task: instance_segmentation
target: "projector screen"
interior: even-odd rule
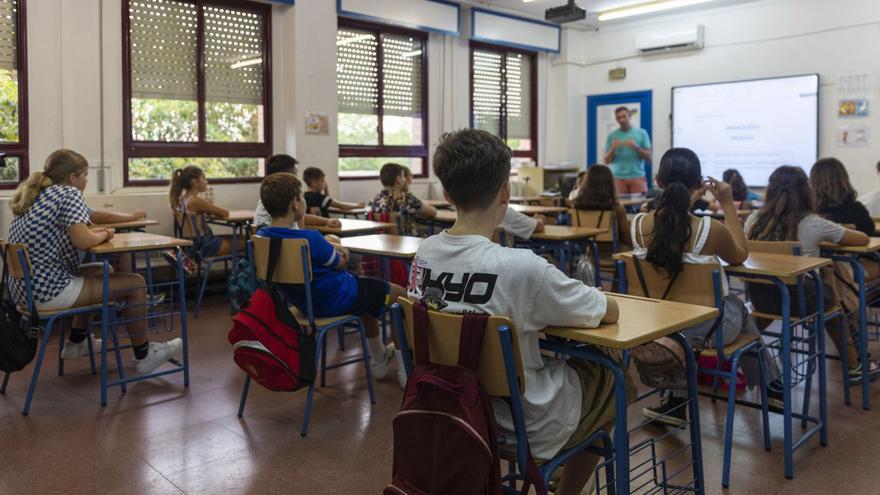
[[[724,169],[737,168],[749,186],[766,186],[770,173],[780,165],[800,165],[807,173],[817,157],[818,141],[818,74],[674,87],[672,91],[672,146],[691,148],[700,158],[704,175],[720,178]]]

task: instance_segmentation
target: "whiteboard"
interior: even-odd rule
[[[459,23],[460,7],[456,4],[433,0],[338,0],[338,13],[352,17],[360,17],[421,30],[432,31],[456,36],[460,34]]]
[[[525,49],[559,53],[561,41],[561,30],[558,25],[541,21],[508,15],[472,7],[471,14],[471,23],[472,39]]]
[[[749,186],[766,186],[771,173],[781,165],[799,166],[808,172],[817,157],[818,145],[818,74],[678,87],[672,88],[672,146],[691,148],[700,158],[704,176],[720,177],[724,169],[737,168]]]

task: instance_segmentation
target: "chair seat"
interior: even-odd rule
[[[745,335],[741,334],[733,341],[723,347],[723,356],[730,356],[738,350],[760,339],[760,337],[755,335]],[[717,356],[717,349],[713,347],[700,349],[700,356]]]
[[[54,310],[38,310],[38,313],[41,318],[47,318],[59,314],[77,310],[90,309],[98,311],[102,309],[102,304],[97,304],[73,307]],[[24,306],[18,305],[17,310],[19,313],[25,316],[30,316],[30,311]]]
[[[338,316],[323,318],[315,318],[314,320],[316,327],[328,327],[333,326],[341,321],[351,318],[354,315],[342,315]],[[305,326],[309,326],[309,321],[306,314],[302,312],[293,305],[290,309],[291,313],[300,325]]]
[[[777,314],[766,313],[758,311],[753,311],[751,314],[753,317],[771,320],[782,320],[782,316]],[[839,305],[835,305],[835,306],[825,312],[826,317],[829,315],[842,311],[842,309]],[[792,321],[798,321],[805,318],[799,317],[795,315],[792,315]]]

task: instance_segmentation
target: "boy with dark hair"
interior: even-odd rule
[[[401,230],[400,234],[417,236],[418,232],[415,222],[416,216],[423,218],[434,218],[437,213],[435,208],[421,201],[409,191],[409,187],[412,182],[412,174],[409,168],[393,163],[387,163],[380,169],[380,180],[384,188],[370,203],[370,208],[374,220],[383,220],[376,215],[395,213],[399,215]]]
[[[452,228],[423,241],[413,262],[407,295],[438,310],[460,313],[472,311],[510,317],[516,326],[525,378],[523,404],[531,452],[538,459],[548,459],[563,449],[575,446],[600,428],[611,429],[615,412],[614,381],[611,371],[598,364],[572,359],[567,362],[541,354],[538,342],[540,330],[551,325],[593,327],[618,320],[617,303],[599,291],[567,276],[545,260],[528,250],[507,248],[492,242],[493,232],[506,213],[510,195],[509,178],[511,151],[500,139],[483,130],[465,129],[443,135],[434,155],[434,171],[444,187],[444,195],[457,209],[457,220]],[[592,453],[581,453],[565,464],[557,494],[580,494],[598,460]],[[511,413],[505,402],[496,398],[493,403],[500,434],[514,439]]]
[[[329,218],[329,206],[343,210],[351,210],[364,207],[366,203],[350,203],[333,200],[329,195],[328,188],[323,170],[315,167],[308,167],[303,173],[303,179],[308,189],[304,194],[307,210],[312,213],[319,212],[322,217]]]
[[[265,172],[267,177],[276,173],[288,173],[296,175],[297,171],[296,166],[299,162],[292,156],[285,154],[278,154],[270,156],[266,161]],[[304,225],[313,226],[326,226],[339,227],[341,224],[338,219],[332,219],[310,214],[305,214],[303,220]],[[258,227],[271,224],[271,217],[267,212],[263,205],[262,201],[258,200],[254,215],[253,226]]]
[[[393,345],[384,346],[379,331],[379,319],[384,312],[389,301],[393,301],[405,293],[403,288],[376,278],[355,276],[345,270],[349,252],[344,247],[331,245],[318,231],[289,228],[302,220],[305,210],[301,183],[293,174],[281,172],[266,177],[261,184],[260,194],[261,200],[272,220],[270,225],[259,230],[256,235],[271,238],[306,239],[309,244],[312,267],[311,291],[314,314],[319,318],[349,314],[360,315],[364,323],[372,371],[377,380],[387,376],[388,364],[394,355]],[[300,288],[281,286],[290,303],[305,313],[305,294]]]

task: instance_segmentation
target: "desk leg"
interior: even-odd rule
[[[697,383],[697,368],[695,354],[688,340],[680,333],[672,335],[679,343],[686,352],[688,380],[689,412],[691,420],[690,428],[692,456],[693,462],[694,490],[696,494],[703,494],[705,490],[704,483],[701,437],[699,405]]]
[[[784,423],[784,474],[787,479],[793,479],[793,444],[792,421],[792,396],[791,383],[792,379],[791,358],[791,309],[789,293],[784,283],[777,278],[773,280],[780,292],[782,303],[782,330],[783,394],[784,405],[783,409]]]
[[[101,405],[106,407],[107,401],[107,392],[108,388],[107,381],[107,369],[108,365],[107,360],[107,343],[109,339],[109,320],[110,316],[109,301],[109,278],[110,268],[109,261],[105,258],[103,264],[103,275],[102,279],[103,283],[102,309],[101,320],[101,332],[102,336],[101,349]]]
[[[817,355],[819,376],[819,401],[821,428],[820,431],[820,445],[825,446],[828,442],[827,392],[827,379],[825,349],[825,327],[824,288],[822,280],[817,273],[811,271],[810,276],[815,282],[817,289],[817,320],[816,337],[818,349]],[[806,418],[808,411],[805,410],[803,414]],[[842,319],[845,323],[845,314]],[[845,382],[844,387],[849,386]]]
[[[590,238],[588,242],[589,242],[593,256],[594,270],[595,275],[596,287],[601,287],[601,281],[602,283],[601,275],[601,271],[600,254],[598,244],[595,238]]]
[[[852,256],[850,261],[858,288],[859,306],[859,340],[858,345],[860,365],[862,376],[862,384],[863,410],[870,410],[870,393],[868,375],[869,366],[865,364],[868,363],[867,334],[867,317],[866,290],[864,270],[858,256]],[[843,385],[848,387],[848,382]],[[842,352],[846,352],[845,348]]]
[[[189,363],[188,342],[187,319],[185,283],[185,278],[183,266],[183,253],[181,248],[177,246],[177,259],[178,295],[180,308],[179,309],[180,315],[183,362],[184,386],[188,387],[189,383]]]

